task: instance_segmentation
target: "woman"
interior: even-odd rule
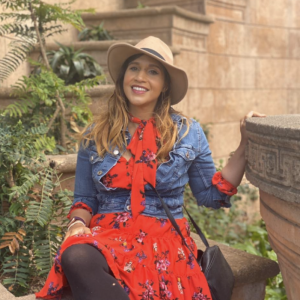
[[[78,156],[75,185],[75,198],[69,215],[70,221],[64,241],[55,259],[55,263],[43,288],[36,296],[46,299],[61,295],[64,286],[70,285],[75,300],[114,299],[186,299],[212,299],[205,277],[190,252],[183,246],[180,238],[172,226],[153,189],[155,187],[169,207],[191,249],[196,252],[196,245],[189,235],[189,227],[182,211],[184,186],[188,181],[199,205],[217,208],[222,207],[230,207],[229,198],[235,193],[244,173],[245,163],[245,147],[247,140],[243,120],[241,124],[242,139],[240,145],[222,172],[216,173],[206,138],[199,124],[175,111],[171,106],[181,101],[187,92],[188,84],[186,73],[173,65],[173,57],[169,47],[158,38],[148,37],[134,46],[123,43],[114,44],[108,51],[108,67],[110,74],[116,85],[115,91],[109,100],[108,106],[85,132]],[[245,118],[261,114],[250,112]]]

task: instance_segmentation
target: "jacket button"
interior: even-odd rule
[[[94,157],[92,155],[90,159],[92,162],[94,159]]]
[[[131,210],[131,205],[129,205],[125,208],[127,208],[127,210]]]
[[[100,176],[100,174],[101,176],[103,172],[102,171],[98,171],[97,174],[98,175]]]
[[[115,156],[119,154],[119,151],[117,149],[113,151],[113,153]]]
[[[186,157],[189,158],[190,156],[189,157],[189,152],[186,152]]]

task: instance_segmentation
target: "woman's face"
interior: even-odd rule
[[[143,55],[129,63],[124,75],[123,88],[125,94],[129,102],[129,111],[134,114],[139,112],[153,112],[156,104],[161,93],[164,87],[165,81],[164,69],[162,65],[155,59],[146,55]]]

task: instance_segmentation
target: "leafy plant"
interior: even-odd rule
[[[14,124],[20,117],[25,126],[31,127],[37,124],[46,124],[47,130],[47,136],[54,136],[56,141],[60,141],[60,145],[56,145],[55,152],[64,151],[72,151],[73,144],[71,138],[73,137],[68,133],[67,128],[76,130],[77,126],[84,126],[91,117],[91,113],[87,106],[90,102],[90,98],[85,89],[90,88],[98,83],[99,77],[82,81],[73,85],[66,86],[64,81],[51,71],[44,68],[39,75],[23,76],[13,87],[13,94],[20,100],[6,107],[4,111],[4,115],[9,116],[7,122]],[[63,117],[64,113],[58,118],[62,106],[64,111],[68,110],[69,118]]]
[[[17,118],[23,117],[23,123],[29,126],[45,123],[49,130],[47,134],[54,134],[58,143],[61,144],[56,148],[66,152],[68,145],[68,128],[76,128],[85,124],[91,115],[88,107],[89,97],[85,91],[85,88],[90,88],[98,84],[104,77],[97,77],[93,80],[89,80],[66,88],[65,83],[61,80],[53,73],[49,63],[44,44],[45,38],[56,33],[60,33],[64,30],[61,25],[57,25],[57,22],[68,23],[74,25],[78,30],[82,29],[84,25],[80,15],[83,11],[79,10],[73,11],[70,7],[71,2],[60,4],[51,5],[39,0],[28,0],[24,1],[6,0],[0,0],[0,4],[5,8],[9,8],[14,12],[4,13],[0,13],[0,20],[7,22],[0,27],[0,35],[9,34],[14,34],[13,41],[21,41],[30,44],[37,43],[41,53],[42,61],[41,63],[30,61],[31,63],[40,68],[41,72],[38,76],[23,77],[14,86],[13,94],[22,100],[11,105],[3,113],[15,118],[10,121],[15,122]],[[28,53],[32,48],[28,46],[17,46],[12,42],[12,49],[0,62],[0,81],[8,77],[18,66],[25,58]],[[79,54],[73,61],[73,65],[79,66],[77,69],[82,78],[87,77],[91,77],[91,63],[96,70],[95,75],[99,70],[92,58],[86,57],[86,63],[82,62]],[[66,102],[67,94],[74,95],[72,106]],[[68,106],[71,107],[71,115],[66,123],[66,116]],[[61,69],[67,70],[67,67]],[[34,117],[30,116],[34,113]]]
[[[69,6],[73,2],[51,5],[39,0],[0,0],[0,5],[5,9],[10,9],[9,13],[0,13],[0,20],[0,35],[12,39],[11,49],[5,57],[0,60],[0,81],[6,79],[24,60],[35,44],[39,47],[42,57],[42,62],[29,61],[35,66],[40,67],[40,75],[23,76],[13,87],[13,93],[19,100],[7,107],[0,115],[0,204],[1,211],[0,220],[0,256],[1,270],[0,277],[3,284],[16,295],[21,295],[27,292],[32,285],[32,281],[39,277],[43,279],[48,272],[53,263],[52,259],[61,241],[65,217],[70,208],[72,192],[60,188],[60,179],[55,170],[45,164],[45,153],[61,150],[66,151],[68,144],[68,135],[71,129],[78,131],[77,126],[85,125],[91,114],[87,106],[90,99],[85,89],[98,84],[101,77],[92,78],[69,86],[52,71],[47,57],[44,43],[47,36],[62,32],[62,27],[57,22],[68,23],[73,25],[80,30],[84,25],[80,16],[82,11],[72,11]],[[67,97],[71,97],[71,101],[67,101]]]
[[[146,6],[140,1],[138,1],[138,4],[136,8],[139,9],[147,8],[147,6]]]
[[[32,51],[36,43],[38,43],[42,53],[45,57],[45,50],[43,46],[46,38],[55,34],[65,31],[60,23],[65,24],[70,24],[79,30],[84,27],[81,17],[81,13],[86,11],[93,12],[93,10],[72,10],[69,5],[74,1],[61,4],[49,4],[39,0],[26,0],[22,1],[10,0],[0,0],[0,4],[4,10],[9,9],[10,11],[6,13],[4,12],[0,14],[0,36],[8,38],[12,40],[10,44],[10,49],[6,56],[0,60],[0,82],[7,78],[11,73],[15,71],[26,58],[29,52]],[[13,34],[13,37],[7,36]]]
[[[64,223],[61,218],[65,216],[71,205],[71,193],[60,188],[59,178],[54,170],[45,164],[44,149],[52,150],[55,146],[55,140],[46,136],[47,127],[43,125],[31,129],[25,128],[21,121],[14,125],[7,125],[5,116],[1,115],[0,120],[0,204],[2,212],[0,216],[0,249],[2,281],[5,286],[17,295],[22,294],[28,290],[33,279],[48,273],[53,263],[52,258],[56,252],[61,240]],[[10,201],[9,210],[5,209],[4,203]]]
[[[78,35],[78,39],[81,41],[88,41],[93,40],[97,41],[106,40],[112,40],[113,38],[113,37],[104,27],[104,21],[99,25],[95,26],[91,26],[91,28],[84,28]]]
[[[82,53],[82,49],[75,51],[73,46],[65,46],[57,42],[56,42],[60,47],[58,51],[51,51],[47,52],[47,56],[49,60],[49,63],[55,74],[60,78],[64,80],[67,85],[74,84],[81,81],[85,79],[94,78],[101,75],[103,79],[105,78],[103,70],[93,57],[86,53]]]

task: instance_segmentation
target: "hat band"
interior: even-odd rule
[[[149,48],[141,48],[141,49],[146,51],[160,58],[161,59],[163,59],[165,61],[164,57],[154,50]]]

